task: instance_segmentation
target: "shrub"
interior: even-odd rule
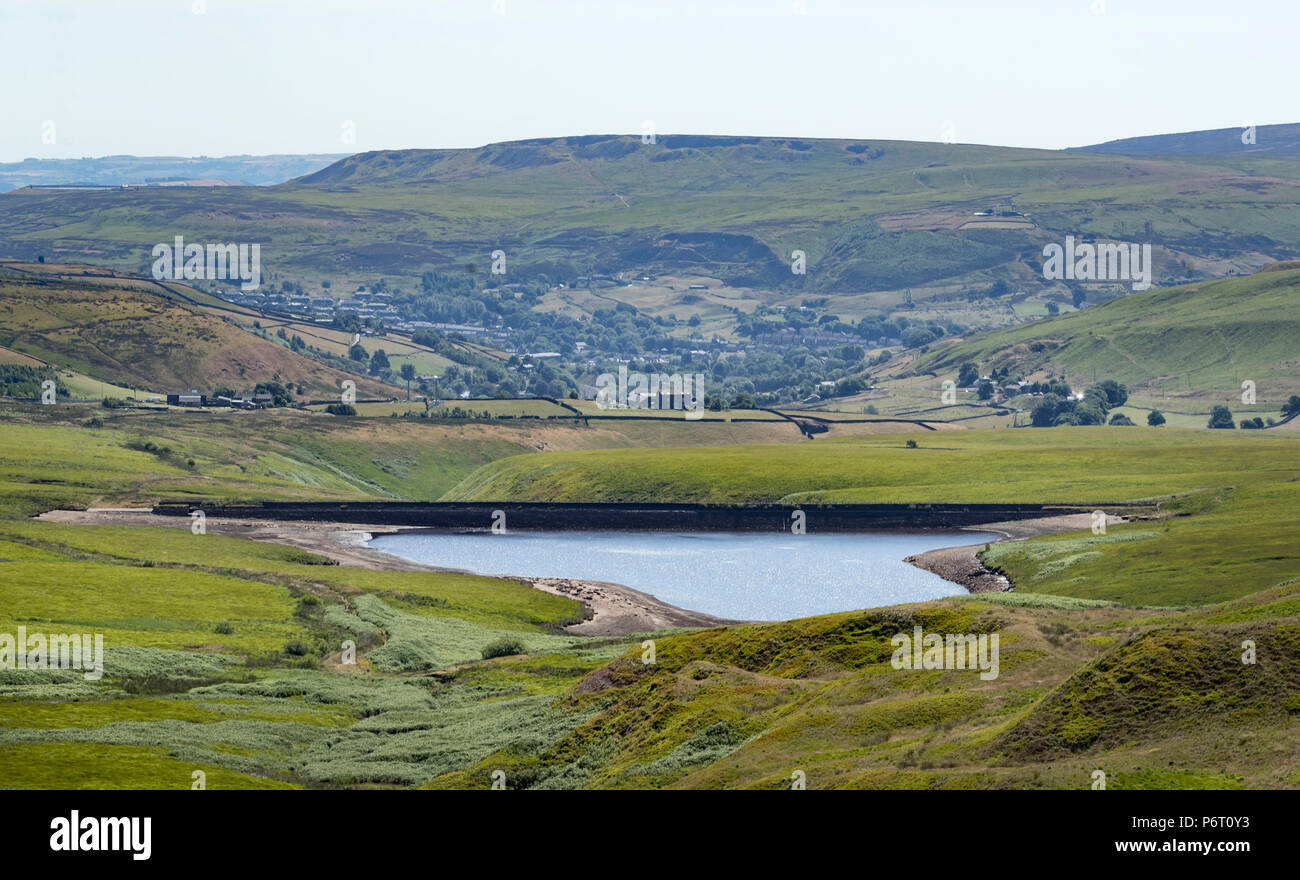
[[[342,416],[355,416],[357,412],[354,406],[348,404],[339,403],[335,404],[330,404],[325,407],[325,412],[333,415]]]
[[[1147,424],[1150,426],[1160,426],[1165,424],[1166,420],[1162,413],[1158,410],[1152,410],[1147,417]]]
[[[216,624],[213,631],[218,634],[225,635],[229,635],[233,634],[235,630],[233,626],[230,622],[223,621]]]
[[[309,648],[305,642],[295,639],[286,643],[284,647],[284,653],[293,656],[304,656],[309,653]]]
[[[504,637],[488,644],[482,650],[482,656],[484,660],[498,657],[516,655],[525,653],[526,649],[520,639],[511,637]]]
[[[1207,427],[1213,429],[1233,429],[1235,426],[1231,413],[1228,407],[1223,405],[1217,405],[1213,407]]]
[[[918,448],[917,440],[912,439],[908,439],[906,443],[907,448]]]
[[[1127,416],[1121,413],[1116,413],[1110,419],[1109,424],[1113,426],[1134,426],[1134,422]]]

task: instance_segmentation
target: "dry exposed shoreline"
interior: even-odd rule
[[[942,548],[907,557],[903,561],[966,587],[970,593],[1005,592],[1012,588],[1005,576],[989,570],[979,561],[978,554],[989,542]],[[1003,534],[1002,540],[1017,540],[1047,534],[1091,528],[1092,514],[1083,513],[1018,520],[964,527],[965,531],[992,532]],[[1123,518],[1107,516],[1107,524],[1123,522]]]
[[[591,612],[589,619],[565,628],[575,634],[599,636],[623,635],[680,627],[708,627],[738,622],[670,605],[649,594],[622,585],[597,581],[561,578],[515,576],[510,578],[543,591],[583,602]],[[205,521],[206,532],[288,545],[335,560],[341,564],[369,569],[397,571],[458,571],[454,569],[425,565],[367,546],[367,542],[375,535],[417,530],[413,527],[335,522],[289,522],[270,520],[226,519],[208,516]],[[149,508],[94,508],[85,511],[57,510],[44,513],[37,519],[72,524],[121,525],[145,525],[189,529],[190,519],[153,514]]]
[[[707,627],[739,622],[673,606],[645,593],[619,584],[579,579],[517,576],[510,578],[541,590],[583,602],[591,612],[589,618],[565,629],[576,634],[603,636],[623,635],[677,627]],[[287,545],[336,560],[339,564],[378,570],[403,571],[455,571],[416,563],[366,545],[373,536],[418,529],[411,527],[338,522],[294,522],[207,517],[207,532]],[[907,557],[904,561],[965,587],[972,593],[1004,591],[1011,587],[1005,578],[984,568],[977,556],[985,542],[955,547],[942,548]],[[37,519],[72,524],[120,525],[146,525],[189,529],[190,519],[153,514],[150,508],[93,508],[85,511],[57,510],[44,513]],[[1086,528],[1092,523],[1090,514],[1064,515],[971,526],[965,530],[1002,533],[1004,540]]]

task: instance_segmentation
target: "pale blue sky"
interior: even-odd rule
[[[311,0],[0,0],[0,161],[129,153],[140,155],[337,152],[416,147],[465,147],[503,140],[572,134],[641,132],[644,119],[666,132],[940,140],[948,121],[958,142],[1059,148],[1136,135],[1300,120],[1294,40],[1300,29],[1300,5],[1289,1],[1015,0],[1008,2],[849,2],[845,0],[499,0]],[[342,140],[347,121],[354,123],[355,144]]]

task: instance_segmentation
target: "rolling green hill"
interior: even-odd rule
[[[271,279],[297,279],[312,287],[323,279],[366,281],[382,276],[413,279],[430,269],[487,275],[491,250],[506,250],[511,280],[575,281],[579,276],[687,272],[716,277],[733,286],[829,292],[895,290],[941,282],[971,284],[1003,279],[1028,292],[1048,286],[1033,269],[1044,244],[1070,234],[1154,243],[1158,283],[1220,275],[1292,256],[1300,249],[1300,163],[1244,157],[1207,161],[911,142],[663,135],[650,145],[635,137],[612,135],[521,141],[465,150],[383,151],[352,156],[304,178],[276,187],[11,194],[0,197],[0,255],[87,260],[140,271],[148,265],[151,245],[182,233],[190,241],[252,241],[263,245],[263,263]],[[789,271],[793,250],[807,252],[807,275]],[[974,216],[985,207],[998,209],[996,216]]]
[[[1283,264],[1275,271],[1258,272],[1252,276],[1145,291],[1074,313],[1022,326],[991,332],[931,352],[916,360],[915,372],[948,374],[968,360],[977,364],[983,373],[1005,367],[1015,376],[1054,371],[1080,386],[1105,377],[1125,383],[1136,401],[1158,406],[1166,399],[1195,399],[1227,404],[1234,409],[1251,410],[1241,405],[1242,381],[1254,381],[1258,406],[1274,411],[1300,388],[1300,267]]]
[[[1253,134],[1254,143],[1247,143],[1251,134],[1241,127],[1126,138],[1078,148],[1086,152],[1158,156],[1262,155],[1300,157],[1300,124],[1257,125]]]

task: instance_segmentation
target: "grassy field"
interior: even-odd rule
[[[99,632],[105,643],[104,677],[96,682],[69,670],[0,670],[0,785],[18,787],[189,788],[193,770],[204,770],[210,789],[424,781],[436,772],[428,757],[428,735],[411,736],[410,717],[436,707],[437,682],[410,675],[478,660],[485,645],[512,636],[531,652],[578,649],[561,663],[578,663],[593,647],[556,631],[559,625],[581,619],[581,605],[507,580],[443,573],[373,571],[334,565],[300,550],[216,535],[193,535],[185,528],[73,526],[19,519],[0,519],[0,632]],[[457,711],[495,718],[496,693],[457,694]],[[519,705],[520,722],[531,725],[549,712],[536,698]],[[340,657],[346,638],[358,644],[363,660],[350,668]],[[409,743],[401,759],[375,745]]]
[[[1027,376],[1042,372],[1064,375],[1079,390],[1097,380],[1111,378],[1128,385],[1131,403],[1144,411],[1154,408],[1207,413],[1214,404],[1227,404],[1232,411],[1276,416],[1281,405],[1300,387],[1300,360],[1296,359],[1295,339],[1300,330],[1300,271],[1288,270],[1141,292],[1044,322],[990,333],[931,352],[916,361],[914,371],[954,375],[962,362],[975,362],[983,374],[1005,367],[1014,375]],[[1242,405],[1242,381],[1255,382],[1256,405]]]
[[[736,446],[735,435],[710,435],[724,445],[626,449],[633,437],[568,425],[335,417],[303,412],[258,412],[255,433],[234,415],[182,418],[69,406],[5,408],[0,448],[0,632],[101,632],[105,638],[105,677],[93,682],[74,670],[0,670],[0,787],[188,789],[200,769],[210,788],[376,787],[487,788],[500,770],[509,788],[788,788],[797,770],[812,788],[1088,788],[1094,769],[1105,769],[1111,788],[1300,788],[1294,756],[1300,747],[1300,519],[1295,515],[1300,469],[1291,433],[1099,428],[951,431]],[[1016,592],[709,630],[655,633],[656,663],[642,663],[644,636],[580,638],[559,629],[583,613],[578,603],[500,579],[434,572],[388,572],[339,565],[294,548],[179,528],[68,525],[25,518],[50,507],[178,496],[203,498],[454,497],[609,499],[1119,502],[1161,498],[1161,517],[988,547],[984,561],[1011,576]],[[919,625],[932,632],[998,633],[1001,675],[988,682],[969,672],[893,669],[891,635]],[[638,421],[619,428],[655,428],[658,441],[773,426]],[[484,647],[517,638],[525,653],[483,660]],[[1257,666],[1237,659],[1247,639],[1259,648]],[[356,644],[357,664],[344,663],[345,640]],[[104,426],[82,427],[97,412]]]
[[[581,429],[572,425],[505,420],[490,421],[340,418],[321,413],[284,409],[251,412],[125,412],[90,405],[5,406],[0,442],[0,508],[35,510],[47,500],[65,505],[139,503],[160,497],[231,499],[385,497],[432,501],[481,465],[497,458],[545,448],[568,449],[596,446],[632,445],[628,436],[610,431]]]
[[[758,502],[1024,502],[1069,504],[1120,503],[1225,486],[1273,482],[1300,475],[1296,443],[1289,434],[1110,427],[1006,430],[1002,431],[946,431],[917,435],[840,437],[787,446],[682,448],[649,451],[605,450],[503,459],[482,468],[445,495],[448,500],[544,500]]]

